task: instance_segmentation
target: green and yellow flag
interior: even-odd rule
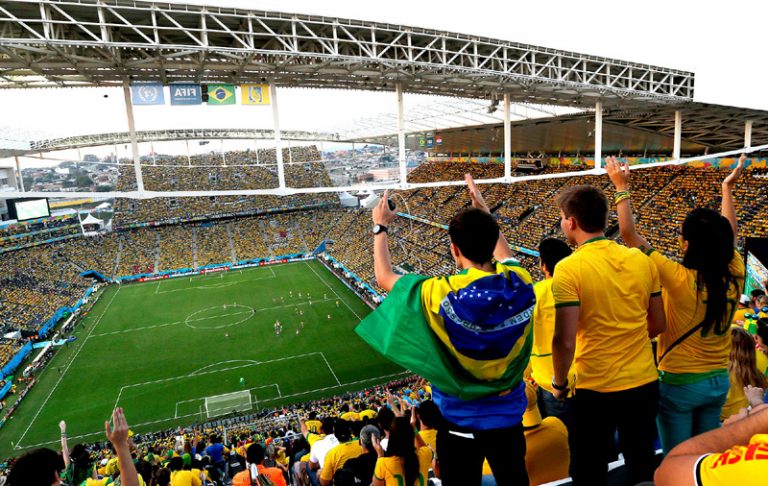
[[[208,105],[230,105],[235,104],[236,100],[234,84],[208,84]]]
[[[428,277],[412,274],[401,277],[382,304],[356,327],[355,332],[374,349],[392,361],[426,379],[442,392],[464,400],[471,400],[500,394],[521,383],[523,373],[528,361],[532,344],[530,317],[535,300],[527,272],[508,271],[501,274],[482,277],[468,273],[453,277],[451,281],[464,287],[442,299],[440,314],[426,316],[422,296],[423,291],[429,293],[434,286],[432,282],[425,286]]]

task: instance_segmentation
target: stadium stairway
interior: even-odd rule
[[[160,233],[156,231],[155,233],[156,239],[156,243],[154,263],[153,269],[154,267],[156,273],[159,271],[160,257],[160,248],[161,242]]]
[[[237,261],[233,236],[233,233],[231,223],[225,223],[225,227],[227,234],[232,264],[234,265]]]
[[[193,261],[193,268],[198,268],[198,259],[197,236],[197,229],[194,225],[191,229],[192,231],[192,239]]]
[[[117,254],[115,260],[115,264],[113,268],[112,275],[110,275],[110,278],[115,278],[117,275],[120,262],[124,245],[124,240],[121,236],[118,240],[118,247]]]

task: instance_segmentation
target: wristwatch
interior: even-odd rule
[[[381,233],[386,233],[389,229],[385,226],[380,224],[376,224],[375,226],[374,224],[372,231],[374,235],[377,235]]]
[[[555,380],[555,378],[553,375],[551,386],[556,390],[560,391],[564,391],[568,389],[568,380],[566,379],[565,383],[561,385],[558,385]]]

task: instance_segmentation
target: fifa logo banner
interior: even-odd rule
[[[241,101],[243,105],[269,105],[270,103],[269,85],[265,84],[246,84],[241,86]]]
[[[234,84],[208,84],[208,105],[233,105],[236,101]]]
[[[163,85],[160,83],[148,82],[146,83],[133,83],[131,86],[131,97],[133,105],[164,105],[164,96]]]
[[[201,86],[196,84],[172,84],[169,85],[171,105],[198,105],[202,103],[202,93]]]

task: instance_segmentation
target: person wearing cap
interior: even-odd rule
[[[556,416],[570,426],[568,403],[557,400],[554,396],[551,381],[554,371],[552,359],[552,341],[555,329],[555,303],[552,288],[553,277],[557,264],[572,253],[571,248],[564,241],[553,238],[546,238],[540,242],[539,247],[540,268],[545,278],[533,285],[536,296],[536,306],[534,310],[532,321],[533,325],[533,345],[531,354],[530,367],[531,378],[537,383],[537,401],[540,409],[545,417]],[[568,380],[572,387],[575,382],[575,375],[572,366],[568,374]]]
[[[743,293],[740,297],[738,309],[734,313],[732,323],[733,325],[737,325],[744,328],[745,320],[745,315],[751,313],[752,309],[750,306],[751,300],[749,296]]]

